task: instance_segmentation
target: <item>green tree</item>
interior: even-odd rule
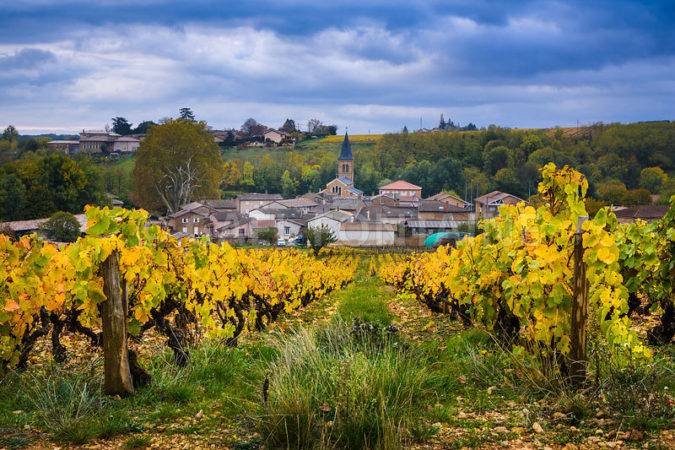
[[[19,134],[16,128],[12,125],[8,125],[5,129],[2,134],[2,139],[10,142],[14,142],[18,140],[19,136]]]
[[[59,152],[47,152],[43,153],[31,153],[24,157],[5,166],[5,172],[17,175],[25,189],[25,203],[20,218],[38,218],[47,216],[59,210],[80,213],[86,204],[99,204],[103,197],[103,188],[100,171],[89,158],[83,158],[73,159]]]
[[[179,119],[184,120],[191,121],[195,121],[195,116],[191,108],[187,107],[184,107],[179,109]]]
[[[597,195],[599,199],[604,200],[610,204],[615,205],[621,205],[627,192],[626,186],[622,182],[618,181],[606,181],[598,186],[597,191]]]
[[[484,170],[489,174],[493,175],[500,169],[507,167],[509,160],[509,149],[504,146],[499,146],[488,149],[484,152],[483,157],[483,162]]]
[[[277,241],[278,232],[277,228],[273,227],[263,228],[256,231],[256,238],[262,241],[267,242],[273,246]]]
[[[648,190],[653,193],[658,193],[668,182],[669,176],[661,167],[649,167],[642,170],[640,174],[639,183],[640,187]]]
[[[152,211],[175,212],[183,205],[198,198],[218,198],[223,166],[219,148],[206,128],[205,123],[182,120],[172,120],[151,128],[138,149],[134,173],[134,190],[133,197],[136,204]]]
[[[112,132],[122,135],[128,135],[132,133],[132,125],[126,118],[122,117],[116,117],[111,119],[112,121]]]
[[[297,129],[295,121],[291,119],[286,119],[285,123],[280,127],[280,131],[281,130],[288,133],[292,133],[297,131]]]
[[[308,227],[307,231],[306,236],[308,242],[313,251],[314,255],[317,256],[322,248],[332,243],[336,242],[337,239],[332,231],[329,227],[325,225],[321,225],[320,227]]]
[[[285,197],[289,197],[293,196],[296,192],[298,187],[298,181],[293,178],[290,174],[289,170],[285,170],[281,178],[281,185],[282,193]]]
[[[40,227],[41,232],[50,240],[60,242],[75,242],[80,235],[81,230],[80,223],[74,215],[70,213],[61,211],[55,213],[45,222]]]
[[[0,176],[0,220],[7,221],[17,220],[23,217],[25,211],[26,197],[26,189],[20,178],[15,173],[11,173]]]
[[[140,123],[139,123],[136,128],[133,129],[133,133],[136,134],[146,134],[150,128],[151,127],[157,125],[155,122],[151,121],[144,121]]]
[[[516,173],[513,169],[507,168],[503,168],[498,170],[494,178],[496,189],[504,192],[513,193],[516,195],[522,195],[522,184]]]

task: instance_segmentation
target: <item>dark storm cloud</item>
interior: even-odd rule
[[[292,115],[302,122],[313,115],[357,130],[392,130],[425,116],[431,123],[442,110],[460,120],[514,126],[543,126],[581,121],[624,121],[674,117],[675,83],[675,2],[669,1],[369,1],[230,1],[106,0],[20,0],[5,4],[0,20],[0,124],[12,122],[33,129],[99,125],[113,115],[128,115],[135,121],[173,114],[178,107],[189,103],[203,117],[218,126],[236,126],[250,115],[275,122]]]

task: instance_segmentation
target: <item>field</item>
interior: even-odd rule
[[[432,252],[396,253],[363,249],[327,248],[316,256],[299,249],[240,249],[201,240],[177,240],[156,226],[144,227],[148,214],[140,210],[88,208],[88,235],[71,244],[58,246],[28,235],[16,241],[0,235],[0,446],[10,448],[49,448],[66,445],[93,448],[499,448],[674,448],[673,285],[675,230],[675,195],[666,216],[652,223],[618,224],[612,212],[603,209],[585,222],[584,196],[589,184],[579,172],[549,164],[543,168],[539,207],[522,204],[502,206],[499,217],[482,222],[480,234]]]

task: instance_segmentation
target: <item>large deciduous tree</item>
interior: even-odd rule
[[[134,200],[140,206],[152,211],[164,211],[170,213],[177,211],[181,206],[197,198],[218,197],[222,173],[223,164],[218,146],[208,132],[205,123],[186,120],[173,120],[151,128],[138,150],[136,164],[134,170]]]

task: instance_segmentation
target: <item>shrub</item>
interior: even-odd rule
[[[320,250],[324,247],[332,243],[336,242],[337,239],[332,231],[329,227],[325,225],[321,225],[320,227],[309,227],[307,230],[307,239],[315,255],[318,255]]]
[[[80,234],[80,224],[74,215],[67,212],[57,212],[51,216],[48,220],[41,225],[40,229],[47,238],[53,241],[62,242],[72,242],[76,241]]]

